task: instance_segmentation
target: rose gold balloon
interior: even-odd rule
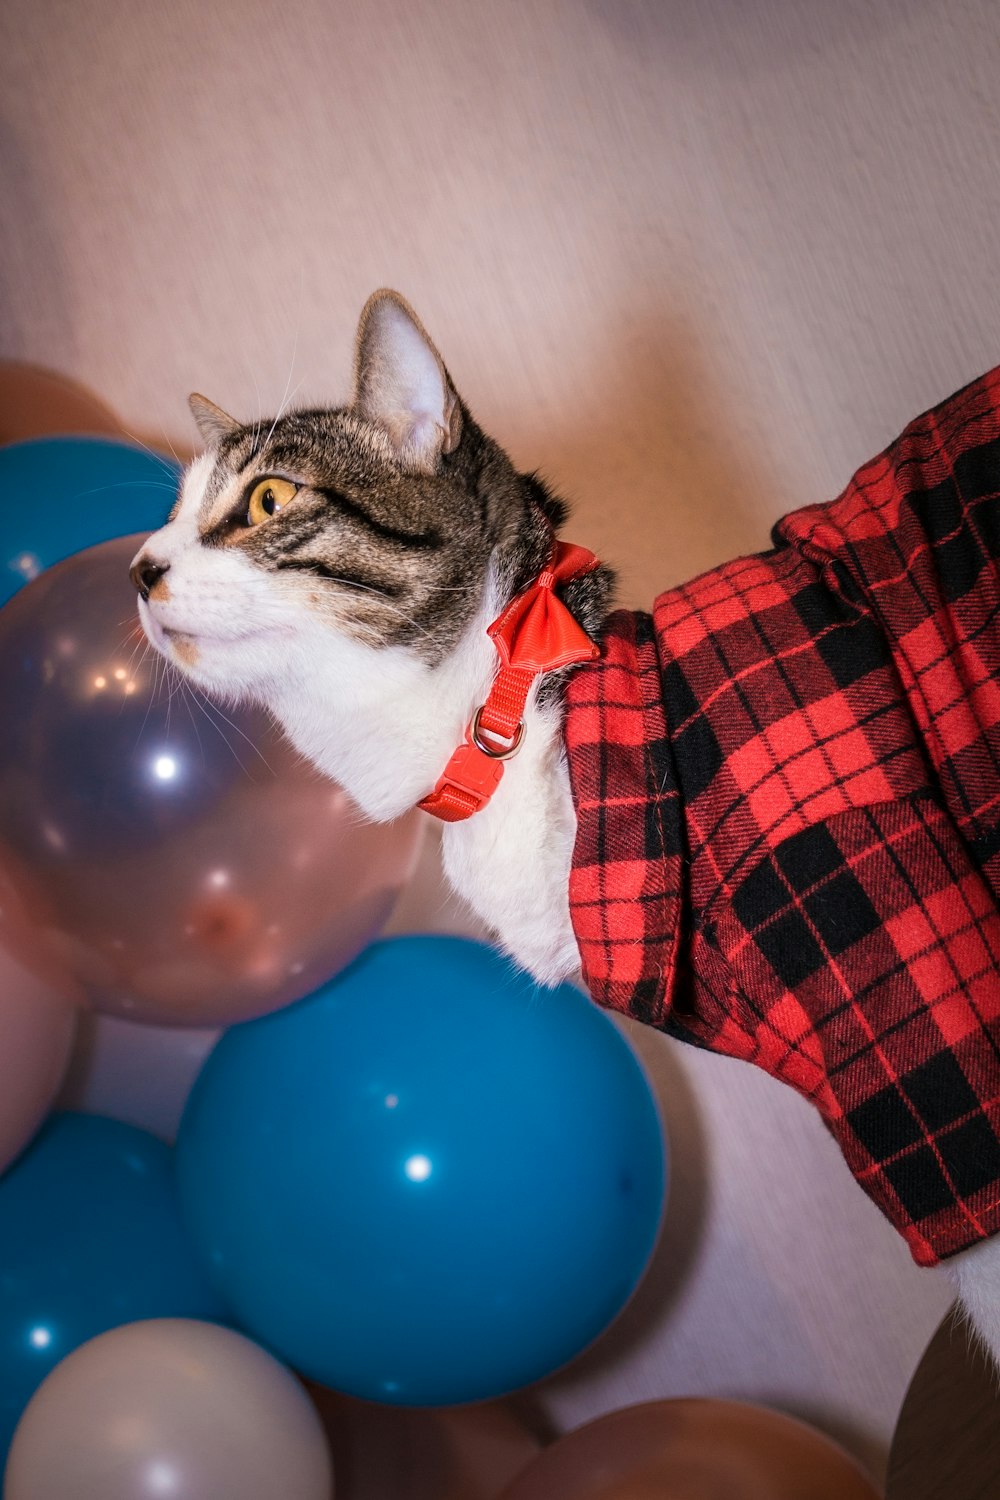
[[[879,1500],[878,1493],[854,1460],[818,1431],[787,1416],[753,1405],[709,1399],[665,1400],[627,1408],[595,1420],[548,1447],[503,1493],[502,1500]]]
[[[332,1500],[331,1462],[320,1422],[302,1388],[291,1373],[256,1344],[225,1328],[192,1320],[166,1319],[132,1323],[103,1334],[76,1349],[49,1374],[26,1408],[11,1445],[4,1485],[4,1500],[163,1500],[164,1496],[200,1500]]]
[[[108,408],[82,386],[64,376],[37,366],[7,361],[0,363],[0,443],[16,442],[41,436],[68,434],[121,435],[121,425]]]
[[[76,1013],[69,1003],[41,979],[23,969],[13,958],[0,952],[0,1172],[4,1171],[41,1125],[61,1084],[68,1065],[76,1023]]]
[[[262,712],[249,708],[220,710],[166,671],[139,635],[128,565],[142,538],[105,542],[47,570],[0,609],[0,918],[0,949],[71,994],[81,993],[98,1009],[137,1019],[181,1025],[227,1024],[269,1011],[310,992],[346,964],[378,932],[415,862],[421,823],[418,812],[388,827],[365,823],[344,792],[307,766]]]
[[[519,1417],[516,1406],[508,1402],[491,1402],[465,1408],[422,1410],[390,1407],[354,1400],[308,1382],[307,1386],[325,1427],[333,1456],[338,1500],[494,1500],[505,1484],[532,1459],[539,1449],[539,1440]]]

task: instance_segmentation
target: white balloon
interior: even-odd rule
[[[33,1396],[14,1435],[6,1471],[3,1500],[238,1500],[332,1500],[333,1486],[330,1455],[318,1414],[300,1384],[284,1366],[244,1336],[213,1324],[183,1319],[159,1319],[127,1324],[87,1342],[56,1366]]]

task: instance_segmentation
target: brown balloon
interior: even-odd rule
[[[855,1461],[828,1438],[805,1424],[777,1412],[747,1404],[709,1399],[678,1399],[633,1406],[599,1418],[552,1444],[502,1493],[502,1500],[879,1500],[878,1492]]]
[[[121,424],[110,410],[82,386],[64,376],[34,365],[5,361],[0,363],[0,443],[18,442],[43,436],[77,434],[121,436]]]
[[[226,1024],[266,1012],[309,993],[350,961],[382,926],[414,865],[423,818],[418,812],[384,827],[366,823],[345,793],[306,765],[263,712],[249,707],[221,709],[168,673],[139,633],[128,565],[142,538],[107,541],[51,568],[9,600],[0,614],[0,947],[26,969],[104,1012],[180,1026]]]

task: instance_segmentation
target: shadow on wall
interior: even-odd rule
[[[710,1188],[710,1178],[705,1135],[701,1122],[701,1107],[676,1056],[676,1050],[659,1032],[627,1021],[621,1027],[642,1062],[662,1115],[668,1150],[669,1178],[667,1204],[662,1230],[646,1274],[623,1313],[597,1341],[564,1371],[568,1382],[586,1381],[604,1368],[625,1363],[636,1348],[657,1338],[701,1253]],[[563,1376],[561,1371],[535,1389],[541,1394],[560,1383]]]
[[[889,1458],[889,1448],[884,1441],[873,1433],[837,1419],[828,1406],[812,1406],[808,1403],[790,1403],[786,1397],[779,1402],[771,1401],[766,1394],[757,1398],[759,1404],[779,1406],[782,1411],[825,1434],[861,1463],[876,1482],[883,1485]]]
[[[749,6],[738,0],[674,0],[667,6],[660,0],[585,0],[586,8],[604,26],[610,38],[629,51],[655,59],[665,52],[714,74],[775,71],[813,55],[835,51],[847,41],[851,47],[870,46],[930,9],[929,0],[882,0],[876,5],[867,0],[842,0],[834,6],[827,0],[772,0]]]
[[[567,386],[558,396],[559,415],[545,427],[535,413],[510,412],[505,435],[517,465],[536,469],[572,507],[565,535],[594,550],[619,572],[618,604],[647,610],[658,593],[732,557],[769,546],[769,520],[781,511],[780,489],[767,454],[745,420],[741,429],[709,366],[722,364],[723,352],[712,362],[702,354],[708,336],[682,315],[650,317],[647,309],[626,312],[618,321],[617,342],[583,369],[566,361]]]

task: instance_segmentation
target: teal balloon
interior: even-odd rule
[[[189,1100],[176,1146],[180,1199],[192,1239],[238,1325],[304,1375],[342,1392],[390,1404],[428,1406],[480,1401],[521,1387],[571,1360],[614,1319],[640,1280],[656,1240],[665,1189],[665,1155],[658,1111],[638,1061],[614,1023],[571,986],[542,990],[486,946],[454,938],[410,937],[377,943],[339,977],[304,1002],[225,1032],[210,1056]]]
[[[0,1468],[22,1410],[41,1381],[64,1356],[96,1335],[132,1320],[175,1316],[219,1320],[226,1316],[221,1301],[204,1275],[185,1236],[178,1212],[171,1149],[147,1132],[103,1117],[66,1113],[52,1116],[30,1147],[0,1179]]]
[[[96,437],[56,437],[36,439],[0,447],[0,605],[51,565],[100,542],[133,533],[153,531],[163,525],[177,495],[180,471],[176,463],[127,443]]]

